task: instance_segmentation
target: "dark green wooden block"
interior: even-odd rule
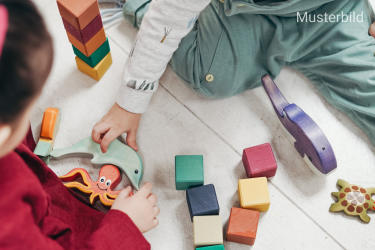
[[[196,248],[196,250],[225,250],[224,247],[224,245],[212,245],[214,246],[200,247]]]
[[[185,190],[190,187],[199,186],[204,184],[203,155],[176,155],[175,158],[175,172],[176,190]]]
[[[82,53],[76,48],[72,45],[75,55],[76,55],[87,64],[91,67],[94,68],[110,51],[110,45],[109,47],[108,37],[107,40],[89,57],[86,56]]]

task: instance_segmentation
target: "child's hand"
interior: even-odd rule
[[[107,150],[110,143],[123,133],[126,132],[127,134],[126,143],[135,150],[137,151],[138,149],[136,142],[136,136],[141,114],[137,114],[129,112],[121,107],[116,103],[112,107],[110,111],[94,126],[92,133],[92,138],[95,142],[100,144],[102,152],[105,153]]]
[[[157,205],[157,199],[156,195],[152,193],[152,183],[146,183],[139,191],[132,196],[129,196],[132,190],[130,186],[126,188],[118,195],[111,209],[119,210],[127,214],[142,233],[146,232],[152,229],[158,225],[157,215],[161,212]]]

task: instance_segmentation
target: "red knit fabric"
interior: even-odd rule
[[[49,168],[31,151],[36,147],[30,131],[25,140],[15,151],[0,159],[0,189],[2,193],[0,200],[0,249],[36,249],[40,250],[49,249],[88,249],[93,250],[97,249],[106,250],[114,249],[145,250],[150,249],[150,245],[145,239],[142,234],[127,215],[121,211],[111,210],[106,214],[93,209],[76,199]]]

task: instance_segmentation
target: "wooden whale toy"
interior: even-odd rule
[[[272,103],[273,106],[280,121],[290,134],[294,137],[295,141],[294,146],[299,153],[313,169],[315,168],[324,174],[328,174],[337,167],[337,164],[334,152],[328,140],[323,132],[317,124],[300,108],[295,104],[290,104],[285,98],[269,75],[264,75],[262,79],[263,86]]]
[[[140,185],[143,175],[143,164],[141,159],[137,152],[128,146],[124,144],[117,139],[112,142],[108,148],[107,153],[102,153],[101,149],[99,144],[96,143],[89,137],[82,140],[70,147],[65,148],[61,149],[54,149],[50,154],[51,159],[58,159],[70,157],[92,157],[91,163],[95,165],[115,165],[126,174],[131,183],[136,190],[139,190]]]

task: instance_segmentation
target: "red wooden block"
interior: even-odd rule
[[[57,0],[58,8],[63,19],[68,22],[72,25],[78,30],[83,30],[94,18],[100,14],[99,8],[97,0]]]
[[[269,178],[275,176],[277,168],[277,165],[270,143],[260,145],[244,149],[243,151],[243,155],[242,159],[248,178],[261,177],[265,177]]]
[[[70,23],[63,19],[64,26],[67,32],[68,32],[72,35],[78,40],[82,43],[86,43],[87,42],[96,34],[103,28],[102,20],[100,15],[98,15],[98,16],[94,18],[92,22],[86,26],[83,30],[79,30],[77,29],[72,25]]]
[[[227,241],[235,242],[250,245],[254,245],[256,237],[258,224],[259,220],[259,215],[260,215],[259,211],[245,209],[233,207],[231,210],[231,212],[228,224],[227,233],[226,237]]]
[[[87,57],[91,56],[91,54],[95,52],[106,40],[107,39],[103,28],[98,32],[86,43],[82,43],[71,34],[68,31],[67,33],[69,41],[82,53]]]

